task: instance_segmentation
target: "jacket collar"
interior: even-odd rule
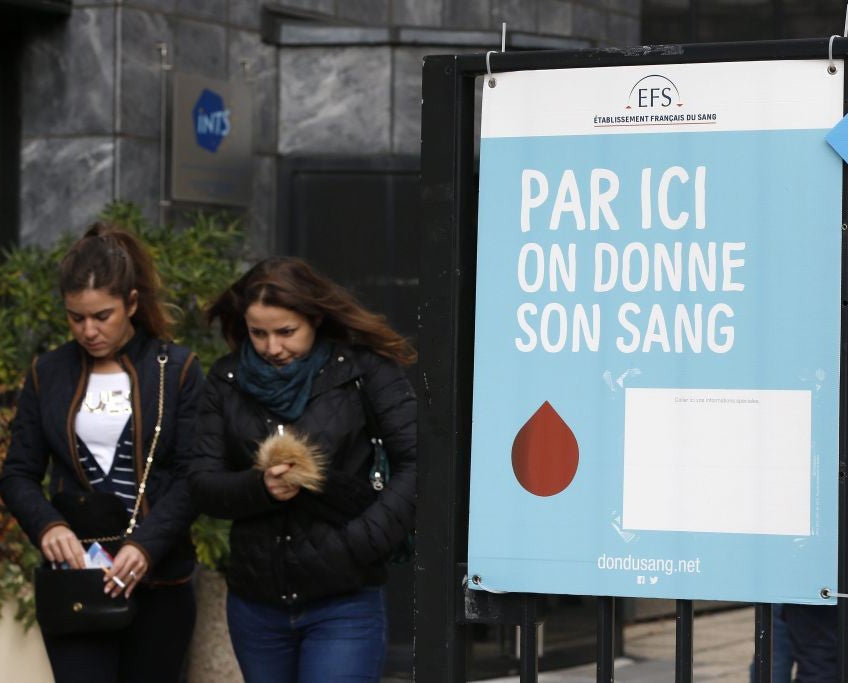
[[[330,358],[314,377],[312,388],[310,396],[315,396],[335,387],[349,382],[362,375],[359,360],[360,353],[352,347],[340,342],[333,342]],[[239,361],[239,351],[234,351],[221,359],[213,369],[211,373],[216,374],[229,383],[235,383],[237,378]],[[249,343],[248,339],[243,343]]]
[[[136,361],[147,347],[151,339],[150,335],[140,325],[133,336],[119,351],[117,357],[126,356],[132,361]]]
[[[311,395],[315,396],[336,386],[348,383],[362,374],[358,362],[358,354],[349,346],[335,342],[329,359],[316,376],[313,383]]]
[[[151,337],[142,326],[138,326],[130,340],[118,350],[115,357],[118,360],[126,356],[134,365],[148,347]],[[90,364],[92,359],[82,346],[77,343],[81,356]]]

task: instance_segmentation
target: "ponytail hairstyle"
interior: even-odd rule
[[[150,254],[135,235],[104,222],[96,222],[66,253],[59,265],[59,288],[62,296],[88,289],[105,289],[110,295],[120,297],[128,306],[132,290],[138,291],[137,308],[131,319],[135,327],[140,326],[153,338],[169,338],[173,321],[160,297],[161,281]]]
[[[324,338],[366,347],[378,354],[404,365],[414,363],[418,355],[409,342],[390,327],[384,316],[373,313],[364,308],[350,292],[315,270],[302,259],[289,257],[273,257],[259,262],[224,292],[212,303],[207,312],[208,323],[220,320],[222,335],[231,349],[237,349],[249,335],[244,317],[248,308],[255,303],[292,310],[306,317],[317,327]]]

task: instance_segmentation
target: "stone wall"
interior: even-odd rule
[[[107,202],[116,198],[137,201],[151,220],[159,219],[160,180],[161,56],[157,44],[167,45],[167,61],[177,70],[223,79],[245,78],[252,84],[254,101],[253,195],[247,214],[253,253],[264,254],[274,250],[277,155],[418,155],[421,63],[425,54],[489,50],[499,46],[501,21],[507,21],[511,47],[575,47],[637,44],[640,0],[290,0],[272,3],[258,0],[76,0],[69,20],[26,37],[23,59],[20,242],[48,243],[64,231],[80,232]],[[385,41],[338,41],[337,31],[346,27],[394,28]],[[267,27],[288,25],[327,30],[311,42],[281,40]],[[176,205],[165,216],[172,220],[189,207]]]
[[[253,248],[258,253],[265,252],[274,220],[274,157],[276,150],[277,59],[275,47],[262,43],[259,31],[259,1],[235,0],[135,0],[131,2],[80,1],[68,20],[27,38],[23,59],[21,195],[20,243],[48,243],[64,231],[80,232],[107,202],[117,198],[138,202],[151,220],[159,220],[162,55],[158,46],[166,45],[165,59],[174,69],[224,80],[246,78],[252,85],[254,96],[254,127],[253,196],[248,214]],[[165,217],[171,219],[190,207],[177,205]]]
[[[479,52],[500,47],[502,21],[507,23],[508,49],[551,48],[578,48],[611,45],[631,45],[639,43],[640,0],[373,0],[369,2],[336,2],[335,19],[351,19],[366,26],[388,26],[395,31],[368,36],[375,45],[359,46],[345,40],[333,27],[311,33],[314,46],[296,38],[278,40],[281,81],[279,131],[280,154],[333,152],[342,153],[418,154],[422,59],[428,54]],[[302,5],[333,7],[333,2],[303,2]]]
[[[842,34],[845,15],[845,2],[841,0],[780,0],[779,4],[771,0],[698,0],[696,21],[693,27],[690,11],[694,0],[643,0],[643,43],[652,44],[703,42],[724,42],[758,40],[808,38]]]

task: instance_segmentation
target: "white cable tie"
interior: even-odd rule
[[[496,87],[497,81],[492,73],[490,59],[492,54],[499,52],[496,50],[491,50],[486,53],[485,62],[486,60],[487,83],[490,88]],[[500,52],[506,52],[506,22],[502,22],[501,48]]]
[[[846,3],[846,14],[843,37],[848,37],[848,3]]]
[[[821,588],[820,594],[822,598],[827,599],[832,597],[839,598],[848,598],[848,594],[844,593],[834,592],[827,588]]]
[[[486,57],[485,59],[488,78],[487,83],[490,88],[496,87],[496,78],[492,75],[490,61],[490,56],[498,51],[492,50],[486,53]]]
[[[829,64],[827,70],[829,74],[833,75],[837,73],[837,68],[834,62],[833,57],[833,44],[834,40],[840,36],[836,35],[832,35],[829,40],[828,47],[828,56]]]

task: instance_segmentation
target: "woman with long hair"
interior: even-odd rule
[[[416,446],[416,398],[401,366],[415,362],[415,351],[382,317],[363,308],[350,293],[297,258],[271,258],[256,265],[212,303],[208,319],[218,321],[232,352],[213,365],[201,405],[190,485],[201,512],[232,520],[227,607],[229,629],[237,659],[247,682],[331,683],[344,680],[379,681],[385,654],[386,620],[383,589],[390,552],[409,535],[414,525]],[[388,471],[375,473],[375,445],[379,456],[380,439],[388,457]]]
[[[203,381],[198,361],[189,350],[169,342],[171,320],[160,298],[160,280],[150,256],[134,235],[99,222],[68,250],[59,267],[59,287],[73,340],[33,360],[12,423],[12,440],[0,477],[0,496],[54,571],[86,568],[84,541],[92,536],[104,539],[101,545],[113,555],[111,568],[101,572],[103,591],[118,603],[132,597],[138,609],[130,625],[115,630],[57,634],[43,622],[42,631],[54,675],[57,682],[179,681],[194,624],[194,596],[190,581],[196,559],[188,530],[195,515],[185,478],[193,441],[193,427]],[[41,487],[49,468],[49,500]],[[48,599],[36,592],[37,610],[51,607],[39,601]]]

